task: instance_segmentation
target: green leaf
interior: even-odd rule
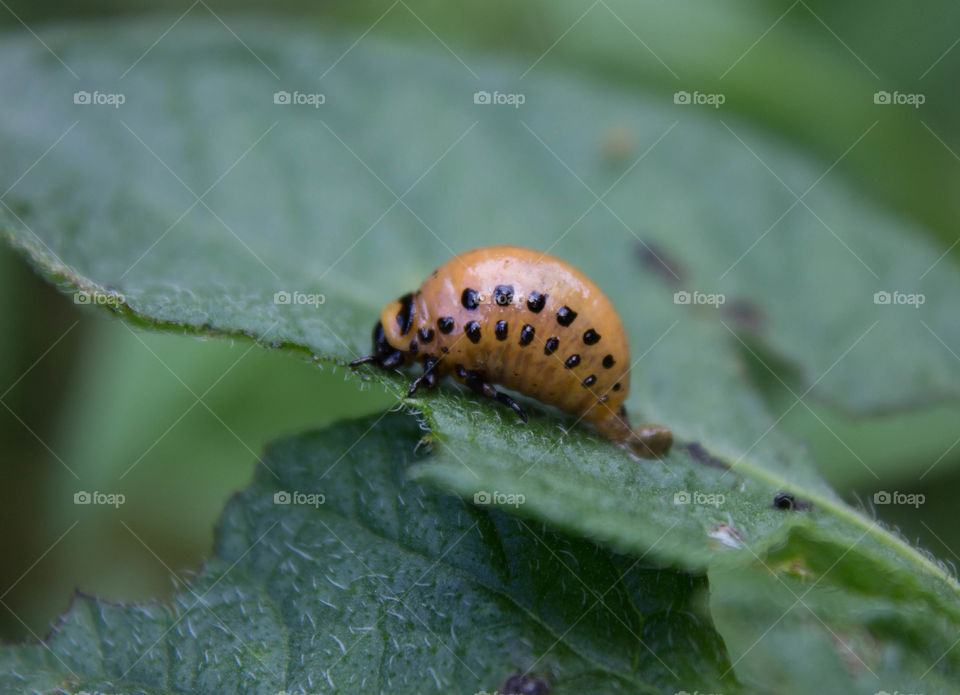
[[[719,568],[752,563],[759,557],[790,552],[810,576],[825,580],[824,584],[882,597],[929,602],[957,622],[960,618],[953,572],[868,516],[852,509],[803,468],[764,468],[742,461],[733,472],[706,464],[702,454],[678,451],[663,462],[638,462],[609,454],[609,444],[598,437],[581,436],[574,430],[558,439],[563,423],[542,418],[522,429],[497,426],[500,410],[443,396],[443,407],[428,410],[427,419],[438,443],[438,456],[412,468],[414,476],[469,496],[482,492],[523,497],[520,505],[501,504],[513,513],[551,521],[553,525],[601,539],[626,552],[652,552],[666,561],[686,566]],[[774,496],[788,489],[800,506],[794,510],[774,509]]]
[[[804,548],[811,566],[837,548],[849,549],[843,560],[897,578],[896,589],[958,620],[957,584],[945,569],[843,502],[821,482],[807,453],[776,430],[776,420],[747,380],[744,354],[761,346],[789,367],[782,378],[800,398],[815,397],[864,412],[958,395],[960,364],[949,348],[960,341],[951,300],[960,290],[956,271],[904,221],[862,201],[821,167],[742,123],[653,97],[600,88],[541,69],[520,81],[523,66],[468,57],[469,69],[447,53],[395,45],[326,31],[314,36],[282,26],[235,24],[243,44],[219,23],[183,22],[146,54],[142,53],[168,26],[149,22],[47,32],[48,46],[81,77],[75,79],[31,37],[11,37],[0,49],[0,74],[9,97],[0,107],[7,235],[55,282],[99,299],[138,324],[191,332],[242,335],[340,363],[369,351],[369,331],[383,303],[415,286],[450,255],[477,245],[514,243],[555,252],[595,278],[619,306],[637,362],[628,407],[633,416],[670,425],[682,444],[664,463],[638,463],[565,419],[537,408],[530,428],[451,389],[416,399],[443,451],[416,474],[469,496],[479,490],[526,495],[516,511],[638,554],[642,552],[692,568],[750,561],[781,543]],[[474,104],[476,89],[525,94],[521,108]],[[72,103],[77,89],[125,95],[120,109]],[[874,304],[875,291],[916,293],[922,275],[923,306]],[[319,107],[273,103],[276,90],[325,93]],[[681,491],[726,495],[721,507],[674,505],[674,495]],[[722,307],[675,304],[674,291],[723,293]],[[814,506],[803,513],[770,509],[774,494],[786,490]],[[277,291],[324,295],[322,305],[274,302]],[[610,148],[610,138],[625,130],[636,146]],[[377,374],[394,394],[404,393],[403,379]],[[846,588],[852,575],[839,571],[828,580]]]
[[[957,630],[953,622],[917,603],[825,587],[797,566],[768,562],[754,567],[711,573],[711,608],[729,648],[738,676],[747,684],[757,686],[775,684],[775,692],[800,695],[812,692],[833,695],[892,693],[954,693],[960,673],[960,657],[953,648]],[[776,570],[777,581],[771,581],[771,570]]]
[[[479,80],[448,54],[365,41],[348,53],[353,37],[325,31],[320,38],[283,27],[256,25],[245,48],[219,22],[181,23],[146,55],[142,52],[167,26],[154,22],[124,24],[122,31],[91,28],[49,32],[49,45],[80,78],[76,79],[31,36],[13,37],[3,45],[5,181],[5,217],[12,234],[50,273],[89,290],[114,288],[124,294],[127,308],[147,322],[254,335],[343,359],[368,348],[365,328],[382,302],[411,287],[454,252],[483,244],[512,242],[551,250],[600,280],[620,307],[637,351],[645,350],[675,318],[723,318],[735,333],[743,316],[762,342],[798,368],[802,386],[817,385],[813,395],[862,411],[955,396],[960,392],[960,362],[946,347],[960,342],[948,299],[960,289],[956,270],[908,224],[858,199],[811,161],[743,124],[657,98],[602,89],[540,70],[519,82],[522,66],[469,58]],[[724,292],[731,313],[673,304],[673,289],[640,276],[640,238],[671,268],[658,271],[683,291]],[[474,105],[476,88],[523,91],[522,108]],[[924,306],[877,306],[872,300],[875,291],[924,292]],[[270,301],[277,290],[323,293],[325,305],[274,306]],[[323,92],[327,101],[319,107],[273,104],[276,91]],[[120,108],[72,103],[77,91],[125,96]],[[611,152],[604,139],[625,129],[635,145]],[[699,421],[705,413],[688,407],[687,423]],[[643,297],[642,311],[625,311],[635,297]],[[202,137],[212,122],[222,123],[215,137]],[[790,190],[802,192],[817,182],[799,205]],[[676,363],[668,383],[678,392]],[[662,367],[652,358],[645,372]]]
[[[551,683],[551,692],[670,693],[684,689],[734,687],[722,643],[705,616],[705,577],[647,567],[642,561],[487,510],[424,490],[404,476],[406,467],[428,455],[415,419],[399,414],[387,414],[284,440],[271,445],[253,483],[231,500],[219,524],[214,558],[166,604],[119,606],[80,595],[44,645],[9,648],[0,652],[0,687],[6,692],[131,692],[168,693],[386,692],[409,693],[495,691],[512,672],[528,670]],[[290,504],[277,504],[276,494],[289,494]]]
[[[166,592],[170,584],[162,565],[110,514],[95,505],[81,507],[68,503],[79,489],[123,494],[129,502],[124,508],[123,521],[173,567],[192,566],[209,553],[213,526],[229,496],[249,482],[249,463],[259,459],[261,444],[284,435],[389,407],[390,401],[380,388],[358,395],[356,386],[329,369],[306,369],[300,361],[243,342],[190,340],[166,333],[137,331],[117,321],[83,319],[88,347],[82,369],[72,379],[72,389],[60,405],[69,416],[54,446],[76,477],[65,469],[44,484],[43,527],[59,534],[79,519],[80,523],[70,533],[70,542],[57,547],[56,563],[70,572],[54,572],[56,584],[45,588],[53,604],[49,614],[62,609],[62,598],[79,585],[86,592],[131,600],[144,600]],[[104,577],[104,564],[111,565],[120,552],[124,558],[123,572]],[[21,467],[28,463],[24,458],[11,455]]]
[[[861,7],[826,3],[756,5],[748,2],[705,3],[691,0],[664,3],[647,0],[607,0],[597,6],[569,0],[518,3],[494,0],[474,8],[419,2],[408,11],[386,0],[361,3],[325,4],[312,9],[322,14],[319,22],[349,20],[358,35],[375,23],[378,36],[387,31],[432,45],[436,41],[424,25],[458,51],[463,43],[500,54],[508,52],[529,72],[524,81],[557,67],[632,90],[639,87],[670,100],[678,89],[725,95],[721,116],[752,117],[766,129],[785,134],[796,145],[820,158],[823,170],[845,153],[832,174],[852,174],[864,190],[874,190],[893,209],[904,210],[927,225],[926,232],[939,231],[940,251],[946,251],[956,238],[955,222],[959,209],[951,190],[957,163],[937,138],[951,142],[952,119],[948,62],[942,62],[924,80],[917,79],[935,59],[926,46],[949,46],[955,39],[948,28],[931,25],[893,1],[874,5],[868,22]],[[895,85],[904,91],[910,84],[927,96],[924,110],[888,108],[874,104],[875,92]],[[941,0],[927,6],[932,16],[947,18],[956,8]],[[878,118],[882,122],[861,145],[847,151],[851,143]],[[890,51],[889,36],[902,37],[896,51]]]

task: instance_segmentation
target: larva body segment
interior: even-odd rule
[[[629,392],[630,351],[626,335],[613,304],[587,276],[558,258],[532,250],[506,245],[471,250],[454,258],[433,272],[416,291],[386,305],[374,333],[374,355],[353,364],[372,361],[387,369],[415,359],[424,362],[426,373],[415,381],[411,393],[421,385],[434,386],[439,376],[451,375],[475,390],[510,405],[525,419],[522,410],[512,399],[491,387],[496,383],[580,417],[611,439],[641,455],[659,455],[667,451],[672,439],[668,430],[656,426],[634,431],[628,425],[623,404]]]

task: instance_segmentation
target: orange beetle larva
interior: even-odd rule
[[[412,395],[421,387],[434,388],[440,376],[449,374],[475,391],[510,406],[524,421],[528,419],[518,403],[492,386],[496,383],[580,417],[616,443],[640,456],[658,457],[667,453],[673,440],[669,429],[649,424],[633,430],[627,422],[623,404],[629,392],[630,349],[621,321],[611,302],[588,277],[560,259],[533,250],[510,246],[496,246],[473,250],[457,256],[433,272],[415,293],[407,294],[384,307],[373,333],[373,355],[352,362],[353,367],[369,362],[389,370],[410,361],[421,361],[425,370],[413,383],[408,394]]]

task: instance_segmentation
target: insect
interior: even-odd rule
[[[803,511],[812,508],[812,503],[805,501],[796,499],[792,493],[786,492],[780,492],[774,497],[773,508],[781,510],[789,510]]]
[[[624,406],[629,390],[630,353],[626,335],[612,303],[588,277],[560,259],[532,250],[507,245],[475,249],[455,257],[432,273],[417,290],[386,305],[373,331],[373,355],[352,361],[351,368],[370,362],[386,370],[411,362],[422,362],[424,370],[412,383],[409,396],[421,388],[433,389],[443,375],[450,375],[474,391],[511,407],[525,423],[528,418],[517,401],[493,386],[498,384],[578,416],[617,444],[639,456],[658,457],[668,453],[673,437],[667,428],[651,424],[631,429]]]
[[[790,493],[785,493],[781,492],[776,495],[774,501],[773,506],[778,509],[785,510],[793,510],[795,506],[796,502],[794,495]]]

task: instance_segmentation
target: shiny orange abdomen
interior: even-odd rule
[[[497,246],[473,250],[452,258],[426,279],[412,298],[409,329],[399,322],[396,301],[383,310],[381,321],[390,344],[396,349],[437,360],[436,371],[464,381],[464,370],[480,372],[488,382],[499,384],[583,418],[612,439],[626,438],[630,431],[621,408],[630,387],[630,350],[622,324],[611,302],[588,277],[562,260],[540,252],[514,246]]]

